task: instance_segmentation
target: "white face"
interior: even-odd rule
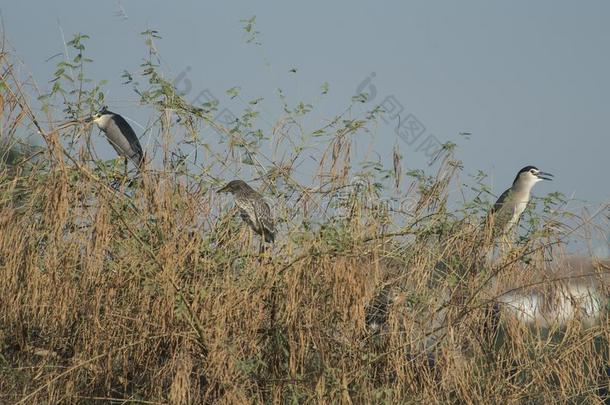
[[[529,171],[522,173],[521,172],[520,178],[526,181],[526,184],[532,184],[532,185],[538,182],[543,180],[542,178],[538,177],[539,171],[535,169],[530,169]]]
[[[108,123],[111,118],[110,114],[99,115],[99,114],[94,117],[93,121],[100,129],[104,130],[107,126]]]

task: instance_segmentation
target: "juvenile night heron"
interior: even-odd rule
[[[254,232],[262,236],[266,242],[273,243],[275,239],[275,227],[274,222],[269,205],[265,201],[262,196],[242,180],[233,180],[217,191],[220,193],[231,193],[234,197],[236,205],[239,209],[241,218],[247,223]]]
[[[142,170],[145,161],[143,151],[140,143],[133,129],[121,115],[108,110],[105,107],[86,121],[96,123],[100,130],[104,132],[109,142],[118,154],[125,159],[125,172],[127,172],[127,161],[131,160],[138,169]]]
[[[552,180],[553,174],[546,173],[533,166],[526,166],[519,171],[513,182],[512,186],[501,194],[490,212],[493,222],[493,235],[506,234],[517,224],[530,199],[532,187],[541,180]]]

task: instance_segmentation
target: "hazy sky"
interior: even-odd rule
[[[508,186],[521,166],[533,164],[556,175],[556,181],[536,186],[537,195],[557,190],[569,196],[597,203],[610,200],[609,168],[610,134],[610,3],[601,1],[444,1],[340,2],[318,1],[218,2],[188,1],[1,1],[0,8],[8,38],[43,88],[47,83],[61,56],[45,60],[64,51],[61,31],[68,40],[78,31],[91,36],[86,48],[95,61],[88,72],[91,77],[108,80],[107,104],[145,125],[151,117],[137,105],[138,97],[129,86],[121,85],[123,70],[137,71],[146,52],[140,32],[148,28],[159,30],[163,39],[157,43],[166,68],[176,75],[188,68],[192,99],[201,90],[208,89],[224,103],[226,89],[239,85],[246,100],[264,96],[268,123],[280,118],[280,103],[275,92],[280,86],[293,102],[301,100],[315,104],[314,116],[322,123],[344,109],[362,81],[374,73],[375,101],[361,107],[363,111],[391,94],[403,106],[402,119],[412,114],[426,130],[418,142],[409,145],[395,135],[394,124],[380,124],[376,132],[375,148],[385,159],[395,144],[399,144],[408,168],[426,168],[427,157],[416,145],[431,134],[441,141],[457,141],[466,172],[488,171],[494,192],[499,193]],[[240,20],[256,15],[261,47],[246,43]],[[468,142],[457,136],[460,131],[473,133]],[[326,81],[330,92],[322,98],[320,87]]]

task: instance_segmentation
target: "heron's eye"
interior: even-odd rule
[[[532,170],[531,168],[530,173],[534,175],[536,174],[536,171],[533,169]]]

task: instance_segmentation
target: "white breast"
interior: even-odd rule
[[[521,216],[525,210],[527,206],[528,202],[530,198],[530,193],[526,191],[527,192],[519,192],[514,195],[515,200],[511,203],[514,211],[512,216],[510,220],[505,227],[505,232],[511,229],[518,223]]]
[[[527,206],[527,202],[519,202],[515,204],[515,209],[509,225],[511,227],[515,226],[518,221],[525,210]]]

